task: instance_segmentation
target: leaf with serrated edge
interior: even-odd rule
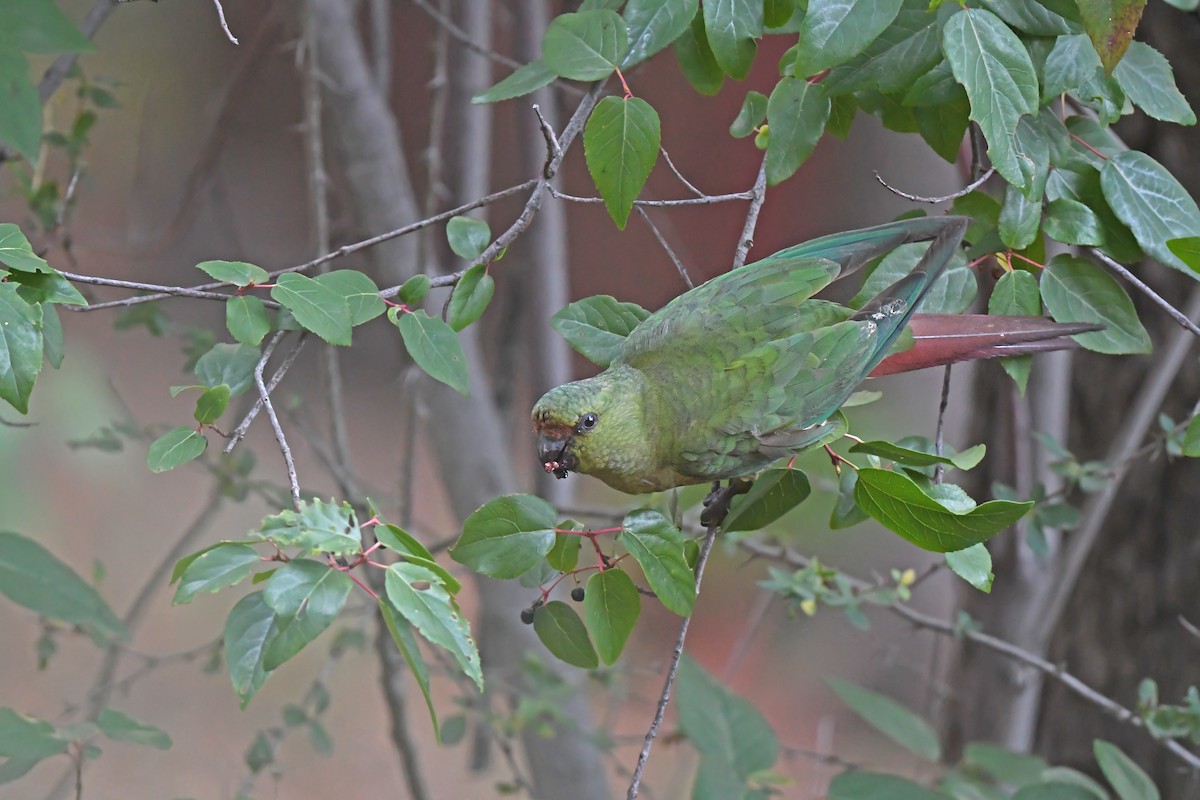
[[[551,327],[564,337],[572,348],[599,366],[607,367],[615,356],[627,336],[648,316],[649,312],[636,304],[619,301],[608,295],[596,295],[570,304],[555,314],[550,321]]]
[[[236,584],[250,575],[254,568],[261,563],[261,557],[255,549],[244,543],[229,542],[219,544],[204,551],[191,560],[183,571],[172,603],[176,605],[189,603],[199,592],[215,592]]]
[[[1158,162],[1144,153],[1130,150],[1116,154],[1106,162],[1101,170],[1101,185],[1105,199],[1116,215],[1133,233],[1141,247],[1162,263],[1195,276],[1171,251],[1166,244],[1167,240],[1200,235],[1200,208],[1176,178]]]
[[[769,185],[776,185],[795,173],[815,148],[823,132],[831,110],[831,104],[819,83],[811,84],[801,78],[783,77],[769,96],[767,107],[767,121],[770,134],[767,147],[767,180]]]
[[[990,553],[984,544],[980,543],[959,551],[953,551],[945,554],[946,565],[957,575],[976,588],[986,593],[990,591],[994,577],[992,570],[992,561]]]
[[[425,639],[449,652],[462,670],[482,692],[483,680],[478,651],[470,633],[469,625],[438,573],[418,564],[400,562],[387,567],[386,588],[388,597],[397,610]]]
[[[434,729],[435,738],[441,741],[442,734],[431,694],[428,668],[421,654],[411,627],[399,613],[387,596],[379,598],[380,612],[397,647],[406,662],[424,697]]]

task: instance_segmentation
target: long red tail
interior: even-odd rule
[[[907,350],[888,356],[869,375],[875,377],[964,361],[1058,350],[1076,346],[1069,336],[1101,329],[1102,325],[1082,323],[1060,323],[1041,317],[974,315],[918,314],[911,318],[908,325],[914,336],[914,345]]]

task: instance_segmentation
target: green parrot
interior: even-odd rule
[[[721,275],[681,295],[641,322],[624,340],[607,368],[597,376],[555,387],[542,396],[531,412],[544,470],[564,479],[570,471],[590,474],[622,492],[642,493],[751,475],[774,462],[822,443],[836,429],[836,413],[859,384],[883,361],[959,245],[969,223],[965,217],[908,220],[813,240]],[[890,372],[959,360],[1061,348],[1071,344],[1064,336],[1096,329],[1088,325],[1065,325],[1038,318],[994,318],[931,314],[942,322],[926,326],[925,340],[941,348]],[[922,259],[910,273],[856,310],[812,297],[824,287],[906,242],[933,240]]]

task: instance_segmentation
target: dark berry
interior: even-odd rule
[[[572,600],[578,602],[582,602],[585,597],[585,589],[581,586],[577,586],[572,590],[571,595]]]
[[[528,625],[534,623],[534,608],[530,607],[521,610],[520,615],[521,622]]]

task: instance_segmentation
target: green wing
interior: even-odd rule
[[[815,444],[826,433],[827,421],[886,352],[945,265],[961,237],[962,225],[944,219],[922,220],[919,228],[903,223],[830,237],[793,248],[719,277],[679,297],[648,318],[628,337],[617,359],[644,372],[655,390],[661,434],[672,437],[679,472],[699,478],[723,478],[753,472],[785,455]],[[810,297],[844,272],[912,238],[928,238],[931,221],[937,238],[917,269],[856,311]],[[834,256],[836,261],[818,257],[822,252]]]

